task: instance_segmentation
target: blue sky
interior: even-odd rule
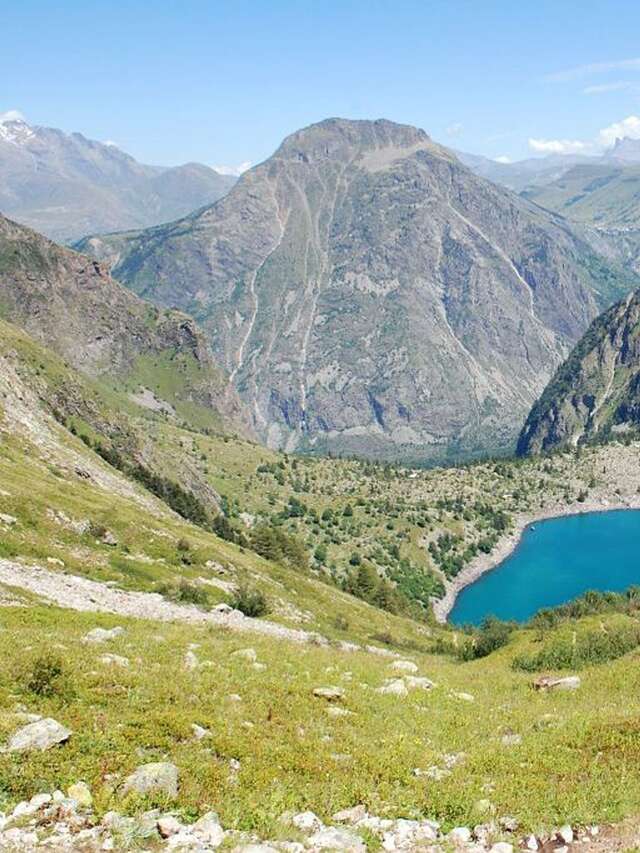
[[[0,113],[17,109],[32,123],[77,130],[95,139],[113,141],[144,162],[171,164],[192,160],[227,166],[264,160],[289,132],[326,117],[385,118],[418,125],[445,144],[489,156],[514,159],[555,150],[595,152],[618,134],[640,135],[640,2],[564,0],[468,0],[394,0],[321,0],[204,1],[134,0],[23,0],[4,4],[1,24]]]

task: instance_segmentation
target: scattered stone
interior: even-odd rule
[[[579,688],[581,684],[581,680],[579,676],[554,677],[552,676],[541,676],[533,682],[534,689],[543,691],[556,690],[575,690]]]
[[[117,626],[111,629],[104,629],[99,627],[92,630],[83,638],[83,642],[88,643],[102,643],[116,638],[124,633],[124,628]]]
[[[349,716],[353,715],[353,712],[347,709],[335,705],[331,705],[326,708],[326,713],[330,716],[337,718],[338,717],[342,717]]]
[[[253,663],[257,661],[257,654],[254,648],[246,648],[235,651],[232,654],[233,657],[238,657],[249,661]]]
[[[309,837],[308,841],[309,845],[312,849],[325,850],[339,850],[348,853],[366,853],[367,847],[362,838],[356,833],[348,829],[331,827],[322,829]]]
[[[192,671],[198,668],[199,664],[199,660],[193,650],[188,650],[185,655],[184,661],[184,665],[186,669]]]
[[[116,536],[110,531],[106,530],[104,534],[102,535],[101,540],[103,544],[114,547],[118,545],[118,540]]]
[[[80,808],[89,809],[93,803],[93,798],[89,786],[84,782],[80,781],[70,786],[67,791],[69,798],[75,801]]]
[[[469,702],[475,702],[475,697],[471,694],[464,692],[457,692],[453,691],[450,695],[451,697],[462,701]]]
[[[519,822],[515,817],[509,816],[505,816],[499,819],[499,825],[504,831],[512,833],[517,831],[519,826]]]
[[[17,522],[17,518],[9,514],[0,513],[0,522],[8,526],[14,526]]]
[[[66,742],[71,735],[71,731],[66,728],[52,718],[46,718],[29,724],[19,730],[11,736],[6,748],[7,752],[18,752],[34,750],[44,751],[55,745]]]
[[[203,816],[193,825],[192,830],[193,834],[198,841],[211,847],[217,847],[221,845],[224,839],[224,831],[219,822],[218,816],[213,812],[209,812]]]
[[[472,835],[471,830],[466,827],[456,827],[450,831],[447,838],[456,846],[461,846],[466,844],[471,841]]]
[[[559,829],[557,833],[557,839],[567,845],[573,843],[574,839],[574,833],[572,827],[569,825],[565,825]]]
[[[394,679],[389,681],[381,687],[377,688],[376,692],[385,695],[392,695],[400,697],[404,697],[408,695],[408,690],[403,679]]]
[[[299,830],[303,832],[311,833],[320,831],[324,827],[322,822],[313,811],[308,811],[296,814],[291,817],[291,824]]]
[[[502,736],[501,741],[502,745],[508,747],[516,746],[522,744],[522,736],[518,734],[514,733],[510,733]]]
[[[125,781],[123,788],[123,794],[134,792],[142,795],[153,792],[162,792],[174,799],[178,794],[178,768],[173,764],[166,762],[156,762],[140,766]]]
[[[391,664],[391,668],[397,671],[408,673],[418,673],[418,666],[414,662],[406,660],[396,660]]]
[[[332,816],[332,820],[338,823],[346,823],[352,825],[354,825],[367,818],[368,814],[365,805],[360,804],[351,808],[340,811],[336,813]]]
[[[213,612],[222,614],[226,614],[236,612],[229,604],[225,603],[219,603],[213,607]]]
[[[322,698],[330,702],[338,701],[344,698],[344,690],[335,686],[329,686],[325,687],[313,688],[313,694],[315,697]]]
[[[129,659],[125,657],[119,655],[113,654],[105,654],[99,657],[100,663],[107,665],[114,666],[118,666],[124,668],[129,667]]]
[[[411,850],[423,844],[437,840],[439,825],[431,821],[421,821],[400,819],[393,822],[392,828],[383,833],[382,845],[383,849],[388,851],[403,850]]]
[[[210,730],[199,725],[194,723],[190,726],[194,735],[197,740],[201,740],[211,735]]]
[[[404,681],[406,685],[409,689],[415,689],[417,688],[425,690],[430,690],[435,687],[435,684],[429,679],[425,677],[409,676],[405,676]]]
[[[157,822],[157,828],[159,833],[162,838],[166,839],[181,832],[184,826],[172,815],[166,815],[159,818]]]
[[[530,851],[537,851],[539,847],[538,841],[535,835],[531,834],[524,841],[526,849]]]
[[[496,842],[490,849],[490,853],[513,853],[513,846],[506,842]]]

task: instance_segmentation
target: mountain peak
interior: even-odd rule
[[[287,136],[276,152],[274,156],[290,159],[301,159],[307,161],[330,159],[351,159],[356,152],[391,148],[413,150],[421,148],[444,151],[431,140],[424,130],[409,125],[399,124],[386,119],[368,120],[361,120],[332,117],[308,126]]]
[[[35,136],[35,132],[27,123],[24,119],[18,118],[12,118],[4,121],[0,121],[0,140],[18,145],[23,144]]]
[[[640,140],[627,137],[617,138],[614,145],[607,154],[607,159],[611,159],[625,163],[636,163],[640,162]]]

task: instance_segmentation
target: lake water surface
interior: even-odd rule
[[[448,620],[454,624],[479,624],[487,614],[507,620],[525,621],[539,609],[564,603],[589,590],[620,591],[640,582],[640,510],[617,510],[554,518],[536,523],[527,527],[516,550],[494,569],[466,588],[459,595]]]

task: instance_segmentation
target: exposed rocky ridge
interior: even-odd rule
[[[155,372],[175,373],[179,380],[171,391],[170,405],[198,405],[214,421],[242,431],[247,429],[242,407],[213,358],[204,337],[191,318],[175,311],[161,310],[142,301],[113,280],[98,263],[53,243],[28,229],[0,216],[0,316],[24,329],[35,339],[46,345],[87,376],[134,381],[144,365],[143,378],[152,378]]]
[[[252,411],[254,427],[269,446],[303,450],[350,452],[377,457],[429,460],[509,448],[532,401],[603,303],[609,302],[606,262],[590,263],[595,253],[559,219],[474,175],[421,130],[388,122],[328,120],[291,135],[271,158],[244,175],[228,196],[213,206],[168,226],[84,241],[81,247],[113,264],[113,274],[138,293],[162,305],[175,305],[193,314],[211,336],[214,351]]]
[[[0,123],[0,211],[60,241],[71,241],[89,233],[136,227],[144,227],[178,218],[223,196],[234,183],[234,178],[222,175],[202,164],[192,163],[170,168],[143,165],[115,146],[88,139],[79,133],[67,134],[57,129],[34,126],[17,120]]]
[[[550,450],[569,445],[574,446],[591,439],[603,439],[614,433],[634,432],[640,425],[640,292],[636,291],[597,318],[556,374],[530,412],[518,442],[518,453],[522,455]]]

